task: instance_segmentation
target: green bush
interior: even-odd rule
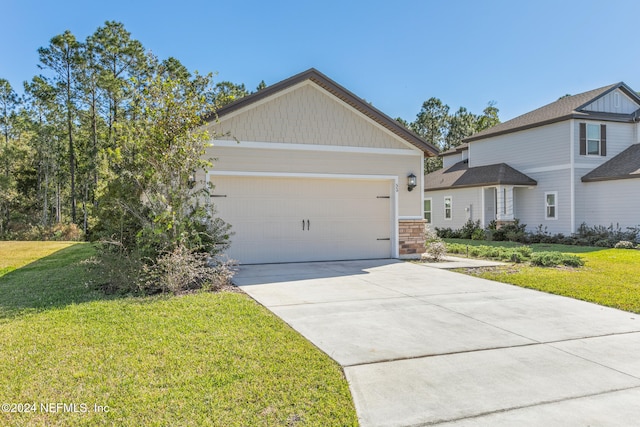
[[[533,265],[545,267],[552,267],[560,265],[575,267],[579,267],[584,265],[584,261],[579,256],[571,254],[566,254],[558,252],[540,252],[536,253],[533,253],[531,257],[531,264]]]
[[[482,229],[477,229],[476,231],[475,229],[471,237],[472,240],[485,240],[486,236],[486,234],[484,230]]]
[[[483,232],[483,230],[480,224],[480,220],[473,222],[470,218],[462,227],[459,232],[460,238],[467,239],[472,239],[474,234],[479,231]]]
[[[455,243],[447,243],[447,251],[452,254],[461,254],[473,257],[496,259],[504,261],[519,262],[526,261],[531,255],[532,251],[530,247],[524,246],[513,248],[498,247],[482,245],[478,246],[471,246]]]

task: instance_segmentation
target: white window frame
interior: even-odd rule
[[[553,191],[551,192],[544,192],[544,214],[545,220],[558,220],[558,191]],[[548,196],[553,194],[554,200],[554,204],[552,205],[548,204]],[[550,206],[554,208],[554,216],[548,216]]]
[[[448,221],[453,219],[453,200],[452,196],[444,196],[444,203],[443,208],[444,212],[444,220],[448,220]],[[447,199],[449,200],[449,207],[447,208]],[[447,215],[447,210],[448,208],[448,214],[448,218]]]
[[[433,202],[432,198],[424,198],[423,207],[424,211],[423,212],[423,216],[427,223],[427,224],[431,224],[433,220],[432,213],[433,215]],[[428,201],[429,203],[429,210],[424,209],[424,203]],[[427,213],[429,213],[429,217],[427,220]]]
[[[601,150],[601,128],[600,124],[586,123],[586,156],[600,156]],[[593,138],[589,138],[589,127],[597,128],[597,139]],[[590,152],[590,142],[596,143],[597,152]]]

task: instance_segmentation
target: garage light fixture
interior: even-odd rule
[[[412,173],[409,175],[408,176],[408,191],[412,191],[417,185],[417,180],[416,176]]]

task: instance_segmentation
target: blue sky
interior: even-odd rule
[[[574,94],[621,81],[640,91],[640,52],[637,35],[640,12],[640,0],[566,0],[504,1],[488,0],[430,1],[387,0],[259,1],[247,0],[167,1],[116,0],[91,2],[76,0],[3,0],[0,10],[0,78],[7,78],[16,89],[39,72],[37,49],[68,28],[82,41],[107,20],[119,21],[148,49],[161,58],[175,56],[191,70],[217,73],[217,79],[243,83],[252,91],[262,79],[270,85],[313,66],[390,116],[413,120],[425,99],[437,96],[454,110],[461,105],[478,114],[491,101],[496,101],[503,121],[537,108],[566,94]]]

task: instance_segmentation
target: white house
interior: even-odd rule
[[[435,148],[385,114],[314,69],[310,69],[239,100],[219,110],[207,127],[216,135],[206,155],[215,159],[213,168],[205,176],[215,187],[212,195],[219,217],[231,224],[234,233],[228,255],[242,263],[260,263],[410,257],[422,252],[423,211],[424,191],[422,176],[424,157],[438,154]],[[410,177],[416,182],[409,186]]]
[[[572,234],[581,224],[628,227],[640,226],[640,95],[622,82],[564,98],[467,138],[461,146],[442,153],[444,168],[425,176],[425,218],[435,227],[459,228],[468,220],[479,220],[484,227],[492,220],[505,224],[517,218],[531,230],[541,225],[551,233]]]

